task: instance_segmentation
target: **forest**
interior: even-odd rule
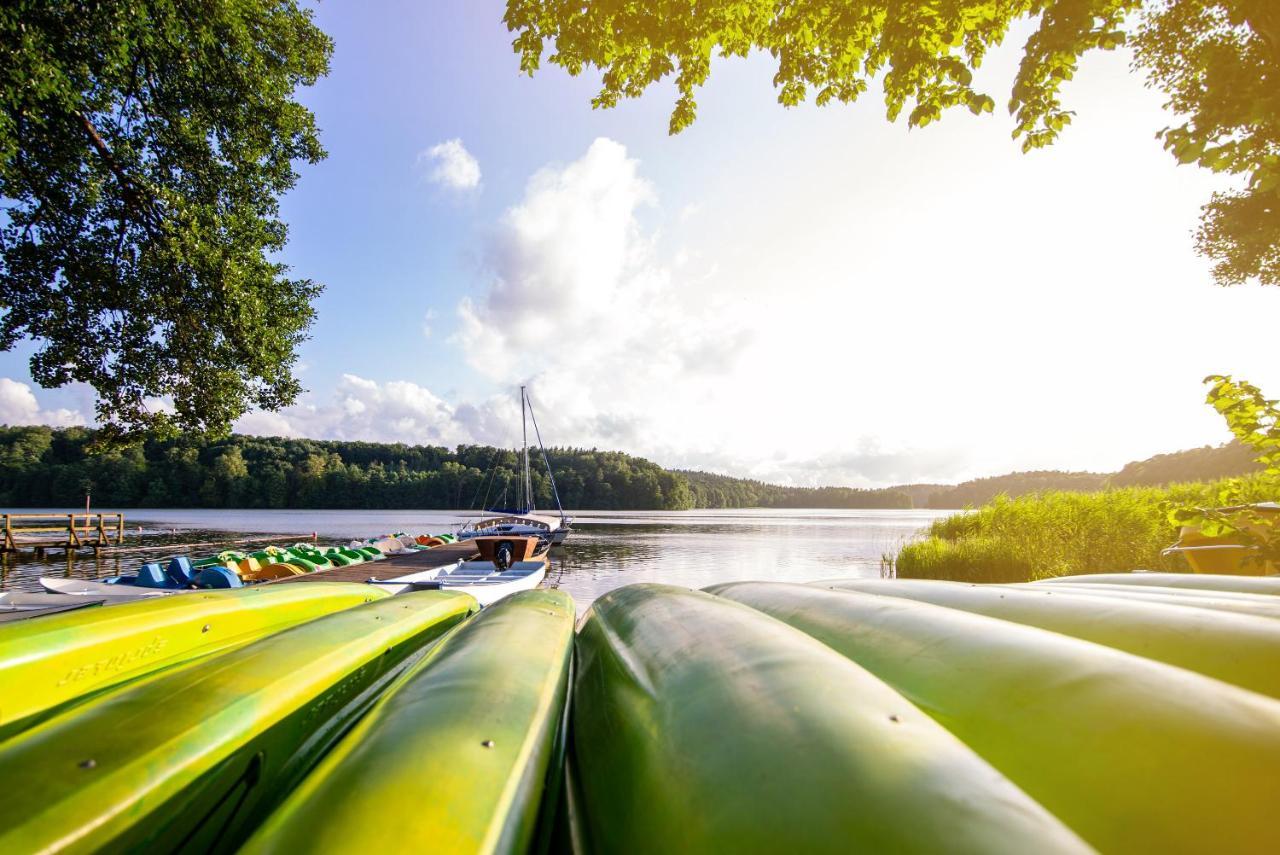
[[[151,440],[95,454],[87,449],[96,434],[90,428],[0,427],[0,505],[11,507],[79,507],[88,493],[98,507],[304,508],[355,509],[471,509],[517,503],[520,465],[515,451],[466,444],[453,450],[436,446],[233,436],[204,445],[187,439]],[[705,473],[668,471],[645,459],[618,452],[554,448],[547,451],[564,508],[611,510],[678,510],[698,508],[795,507],[855,508],[910,507],[910,497],[890,490],[784,487]],[[536,451],[530,454],[535,505],[544,509],[556,506],[545,466]]]

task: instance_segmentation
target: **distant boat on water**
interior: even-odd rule
[[[525,387],[521,386],[522,427],[521,478],[517,505],[510,507],[497,507],[485,508],[484,513],[488,515],[464,525],[456,534],[459,540],[485,536],[533,536],[544,537],[552,544],[562,544],[571,531],[572,519],[566,516],[561,505],[552,470],[543,445],[532,406]],[[535,504],[530,465],[527,429],[531,421],[534,428],[539,451],[545,464],[556,508],[555,513],[537,511]]]

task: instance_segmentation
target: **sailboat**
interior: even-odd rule
[[[566,516],[561,505],[552,470],[543,445],[531,402],[525,386],[521,386],[522,429],[521,478],[517,506],[485,508],[485,516],[462,527],[457,534],[459,540],[485,536],[535,536],[544,538],[552,544],[562,544],[571,531],[572,519]],[[556,507],[556,513],[539,512],[535,506],[529,458],[527,428],[532,421],[539,450],[547,470]]]

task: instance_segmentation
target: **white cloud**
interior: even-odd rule
[[[716,417],[730,412],[739,362],[757,336],[746,322],[750,309],[701,275],[665,261],[659,231],[642,225],[640,215],[659,210],[656,188],[640,174],[640,165],[619,142],[598,138],[578,161],[539,170],[528,183],[523,200],[506,211],[486,252],[487,289],[459,305],[460,331],[450,340],[462,348],[472,366],[507,390],[527,381],[539,406],[547,442],[623,449],[640,454],[663,454],[678,448],[725,448],[725,422]]]
[[[0,378],[0,424],[19,425],[28,425],[41,424],[55,427],[84,426],[87,420],[79,411],[62,408],[49,410],[41,408],[34,393],[29,385],[7,378]]]
[[[481,170],[478,161],[464,146],[461,139],[456,138],[438,144],[426,150],[419,155],[419,163],[430,166],[428,180],[454,190],[461,191],[475,189],[481,184]]]
[[[471,414],[459,417],[454,408],[426,388],[412,382],[399,380],[380,382],[345,373],[328,401],[320,402],[313,396],[276,413],[253,412],[236,421],[235,430],[256,435],[301,436],[319,439],[357,440],[453,446],[459,443],[474,441],[468,424]]]
[[[421,326],[422,333],[425,338],[429,338],[433,335],[434,329],[434,322],[437,316],[434,309],[428,309],[424,314]]]

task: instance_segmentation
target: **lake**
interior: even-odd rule
[[[917,510],[803,510],[739,509],[672,512],[571,511],[575,530],[564,546],[554,549],[546,583],[572,593],[581,611],[600,595],[616,587],[637,582],[659,582],[697,588],[721,582],[744,580],[808,581],[845,576],[879,576],[882,555],[915,538],[934,519],[955,511]],[[155,560],[170,554],[211,554],[248,538],[260,539],[254,550],[269,542],[290,543],[316,535],[321,542],[364,538],[398,530],[414,534],[449,531],[476,514],[438,511],[180,510],[126,510],[126,544],[95,560],[89,551],[69,563],[58,551],[42,562],[27,554],[5,562],[0,589],[38,590],[40,575],[66,575],[88,579],[135,570],[141,560]],[[39,512],[35,509],[12,509],[16,513]]]

